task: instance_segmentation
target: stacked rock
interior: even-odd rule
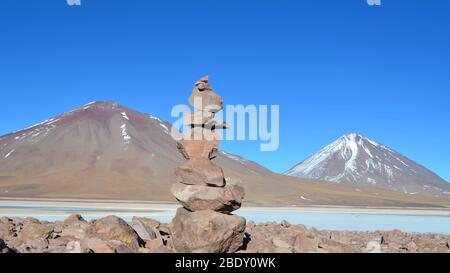
[[[214,92],[208,82],[208,76],[201,78],[196,84],[189,101],[196,111],[185,116],[185,124],[191,127],[178,144],[178,148],[187,161],[175,170],[177,181],[170,191],[184,207],[178,209],[172,223],[173,227],[172,235],[174,247],[177,252],[213,253],[234,252],[242,245],[246,223],[245,218],[231,214],[232,211],[239,209],[245,194],[243,188],[226,180],[222,169],[211,161],[216,155],[221,137],[217,134],[216,129],[227,129],[227,124],[215,118],[215,114],[223,108],[223,99]]]

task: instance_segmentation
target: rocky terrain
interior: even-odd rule
[[[174,232],[171,224],[164,224],[152,219],[135,217],[129,223],[115,216],[110,216],[96,220],[86,221],[79,215],[72,215],[63,221],[50,222],[42,221],[32,218],[21,219],[17,218],[0,218],[0,253],[175,253],[172,237]],[[245,235],[236,252],[241,253],[334,253],[338,252],[365,253],[390,252],[397,253],[436,252],[450,253],[450,236],[434,234],[418,234],[404,233],[398,230],[373,232],[329,231],[325,230],[309,229],[302,225],[292,225],[287,222],[256,224],[250,221],[246,225]],[[206,241],[216,241],[222,237],[221,231],[216,228],[214,236],[201,238]]]

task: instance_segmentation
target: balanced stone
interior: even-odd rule
[[[215,113],[223,109],[223,102],[221,97],[214,93],[208,82],[208,77],[204,77],[197,82],[188,102],[198,111],[186,114],[184,123],[191,127],[177,144],[178,150],[188,160],[175,170],[177,182],[171,189],[172,194],[184,207],[178,209],[175,217],[172,222],[171,232],[174,249],[178,252],[202,252],[213,253],[237,251],[243,244],[244,231],[246,226],[245,218],[239,216],[231,215],[232,211],[239,209],[245,194],[243,188],[235,184],[227,184],[223,170],[210,161],[215,157],[220,141],[220,137],[215,130],[229,128],[226,123],[215,118]],[[140,233],[146,231],[139,228]]]
[[[210,120],[208,120],[204,125],[203,123],[203,127],[209,129],[213,130],[218,129],[229,129],[229,125],[225,122],[214,118]]]
[[[182,165],[178,167],[175,171],[177,182],[189,185],[209,185],[217,187],[223,187],[225,184],[225,180],[223,170],[218,166],[214,164],[208,159],[192,159],[187,161]]]
[[[171,189],[172,193],[181,204],[190,211],[213,210],[218,212],[229,213],[240,208],[243,199],[245,195],[243,187],[236,185],[228,184],[224,187],[209,187],[198,185],[187,185],[176,183]]]
[[[210,112],[206,111],[198,111],[194,112],[191,112],[186,114],[184,121],[184,124],[190,126],[200,126],[200,127],[214,120],[214,114]]]
[[[172,237],[175,250],[181,253],[231,253],[235,252],[242,246],[246,222],[245,218],[238,216],[225,214],[209,210],[191,212],[183,208],[178,208],[172,223],[173,227]]]
[[[208,77],[206,76],[197,82],[195,86],[189,99],[189,103],[196,109],[202,111],[208,111],[214,113],[219,112],[223,107],[223,101],[221,97],[216,94],[208,83]]]
[[[183,156],[187,159],[210,159],[214,158],[220,142],[220,136],[213,131],[203,128],[199,127],[195,127],[190,129],[184,136],[182,140],[177,143],[177,146]]]
[[[209,80],[209,76],[205,76],[199,80],[195,83],[195,86],[201,91],[205,91],[206,89],[211,90],[212,90],[211,86],[208,84]]]

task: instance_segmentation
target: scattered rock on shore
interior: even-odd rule
[[[48,222],[30,218],[25,219],[0,217],[0,253],[163,253],[175,252],[174,243],[178,249],[187,252],[227,252],[250,253],[327,253],[331,252],[374,253],[384,252],[391,253],[450,253],[450,236],[437,234],[423,234],[405,233],[398,230],[388,231],[362,232],[318,230],[313,228],[309,229],[302,225],[294,225],[287,222],[278,223],[272,222],[259,224],[249,221],[245,226],[245,219],[240,217],[207,210],[188,213],[186,209],[180,208],[172,225],[161,223],[150,218],[134,217],[132,222],[128,223],[114,216],[107,217],[93,221],[85,221],[80,215],[72,215],[64,221]],[[172,240],[180,235],[183,240]],[[245,229],[245,236],[241,234],[241,229]]]
[[[107,216],[107,217],[96,220],[91,224],[87,232],[87,236],[91,238],[99,238],[105,241],[113,242],[114,247],[119,247],[119,244],[115,242],[119,242],[131,250],[137,251],[142,243],[142,239],[138,235],[134,229],[123,220],[115,216]]]
[[[178,252],[191,253],[228,253],[237,251],[243,245],[243,233],[245,229],[245,218],[238,216],[224,214],[210,210],[206,210],[190,212],[184,208],[179,208],[173,221],[173,231],[172,235],[174,239],[174,247]]]

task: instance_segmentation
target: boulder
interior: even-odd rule
[[[134,216],[132,219],[133,223],[135,221],[140,221],[144,223],[150,227],[154,230],[158,230],[158,229],[161,225],[162,224],[158,221],[150,218],[142,217],[138,217]]]
[[[139,249],[140,248],[135,249],[126,244],[121,241],[113,240],[109,241],[108,240],[108,244],[114,251],[114,253],[137,253]]]
[[[135,217],[132,219],[131,226],[138,235],[142,240],[152,240],[157,238],[157,231],[156,231],[138,218]]]
[[[0,223],[0,239],[8,240],[12,238],[14,235],[15,234],[13,230],[14,226],[12,223],[2,223],[4,222]]]
[[[212,210],[225,213],[229,213],[240,208],[243,199],[245,195],[244,188],[238,185],[233,185],[229,184],[224,187],[210,187],[199,185],[188,185],[177,183],[172,186],[171,191],[177,200],[186,208],[191,211]]]
[[[195,127],[190,129],[187,133],[183,135],[183,139],[177,142],[177,147],[182,155],[187,159],[213,159],[216,155],[220,141],[220,136],[216,132],[200,127]]]
[[[86,249],[87,252],[100,253],[115,253],[115,250],[106,242],[98,238],[86,238],[81,241],[82,248]]]
[[[177,182],[189,185],[208,185],[218,187],[223,187],[225,184],[225,180],[223,170],[218,166],[214,164],[208,159],[198,159],[194,160],[190,160],[186,161],[182,166],[177,167],[175,172],[176,176]]]
[[[121,241],[115,240],[111,240],[107,241],[99,238],[86,238],[81,241],[81,247],[84,252],[101,253],[137,253],[140,248],[134,249],[129,246]]]
[[[171,251],[166,247],[161,239],[154,239],[152,240],[146,240],[145,243],[145,247],[149,252],[146,253],[170,253]]]
[[[356,246],[349,245],[330,239],[325,238],[321,238],[320,242],[318,244],[318,250],[319,252],[332,253],[361,253],[362,251],[361,249],[356,247]]]
[[[279,237],[273,237],[272,240],[272,244],[277,248],[288,249],[292,248],[292,245],[281,238]]]
[[[87,235],[88,230],[91,224],[83,219],[80,215],[77,214],[73,214],[66,218],[58,228],[61,228],[60,232],[58,232],[59,236],[64,237],[69,237],[75,239],[80,240],[86,237]]]
[[[48,239],[48,250],[45,252],[52,253],[71,253],[76,250],[76,248],[70,249],[66,248],[69,246],[73,246],[74,242],[78,242],[80,241],[75,241],[74,238],[70,237],[58,237],[54,239]]]
[[[8,217],[0,217],[0,223],[4,223],[8,224],[13,222],[13,219],[12,219]]]
[[[145,248],[139,248],[138,253],[147,254],[151,253],[153,252],[149,249]]]
[[[113,240],[121,242],[131,249],[137,251],[141,243],[141,240],[136,232],[123,220],[115,216],[108,216],[95,221],[89,226],[87,232],[87,236],[91,238],[98,238],[105,241],[109,241]]]
[[[247,242],[242,252],[249,253],[273,253],[275,252],[275,248],[270,237],[269,237],[265,234],[258,232],[252,232],[251,234],[247,234]]]
[[[244,217],[224,214],[210,210],[191,212],[183,208],[179,208],[173,221],[173,225],[172,238],[174,247],[176,252],[187,253],[231,253],[235,252],[242,246],[246,221]]]
[[[312,253],[316,251],[318,247],[318,245],[317,240],[311,236],[309,236],[305,233],[302,233],[298,234],[294,243],[294,245],[293,249],[295,253]]]
[[[161,224],[158,228],[159,231],[161,235],[166,235],[171,234],[172,228],[173,228],[172,223],[168,223],[170,224]]]
[[[0,239],[0,254],[3,253],[11,253],[13,252],[1,238]]]
[[[64,224],[69,225],[75,222],[75,223],[80,222],[86,222],[86,220],[79,214],[73,214],[69,215],[64,221]]]
[[[287,220],[283,220],[281,223],[281,226],[286,228],[290,228],[291,226],[291,225]]]
[[[222,98],[213,91],[208,91],[210,90],[200,92],[199,90],[194,89],[193,93],[189,99],[189,103],[196,109],[202,111],[206,111],[214,113],[216,113],[223,109],[223,102]]]
[[[380,241],[376,240],[372,240],[367,243],[365,250],[365,252],[370,253],[381,253],[381,246]]]
[[[26,217],[26,218],[22,220],[24,221],[20,220],[25,224],[30,223],[41,224],[40,220],[37,219],[33,217]]]
[[[48,248],[49,244],[48,240],[43,238],[37,238],[33,239],[30,239],[17,246],[16,248],[18,252],[23,253],[44,253],[48,252]]]
[[[211,89],[211,88],[209,84],[209,76],[207,75],[198,80],[195,84],[195,86],[197,86],[200,91],[204,91],[205,89],[209,88],[210,91]]]
[[[210,112],[206,111],[198,111],[194,112],[191,112],[186,114],[184,120],[184,124],[188,126],[199,126],[201,127],[206,124],[211,122],[214,118],[214,114]]]
[[[214,118],[212,119],[207,121],[203,126],[204,128],[213,130],[218,129],[228,129],[231,127],[225,122]]]
[[[24,225],[19,234],[18,238],[23,242],[28,242],[32,240],[42,239],[46,239],[50,238],[52,234],[54,229],[52,225],[50,224],[40,224],[40,222],[30,221]]]
[[[9,248],[14,249],[15,249],[20,245],[24,243],[17,237],[14,237],[10,239],[11,240],[6,241]]]
[[[70,241],[67,245],[66,247],[67,253],[82,253],[81,244],[79,241]]]
[[[214,92],[208,82],[209,81],[208,77],[204,77],[196,83],[191,95],[189,99],[189,103],[196,109],[202,111],[208,111],[214,113],[219,112],[223,107],[223,101],[221,97]]]

